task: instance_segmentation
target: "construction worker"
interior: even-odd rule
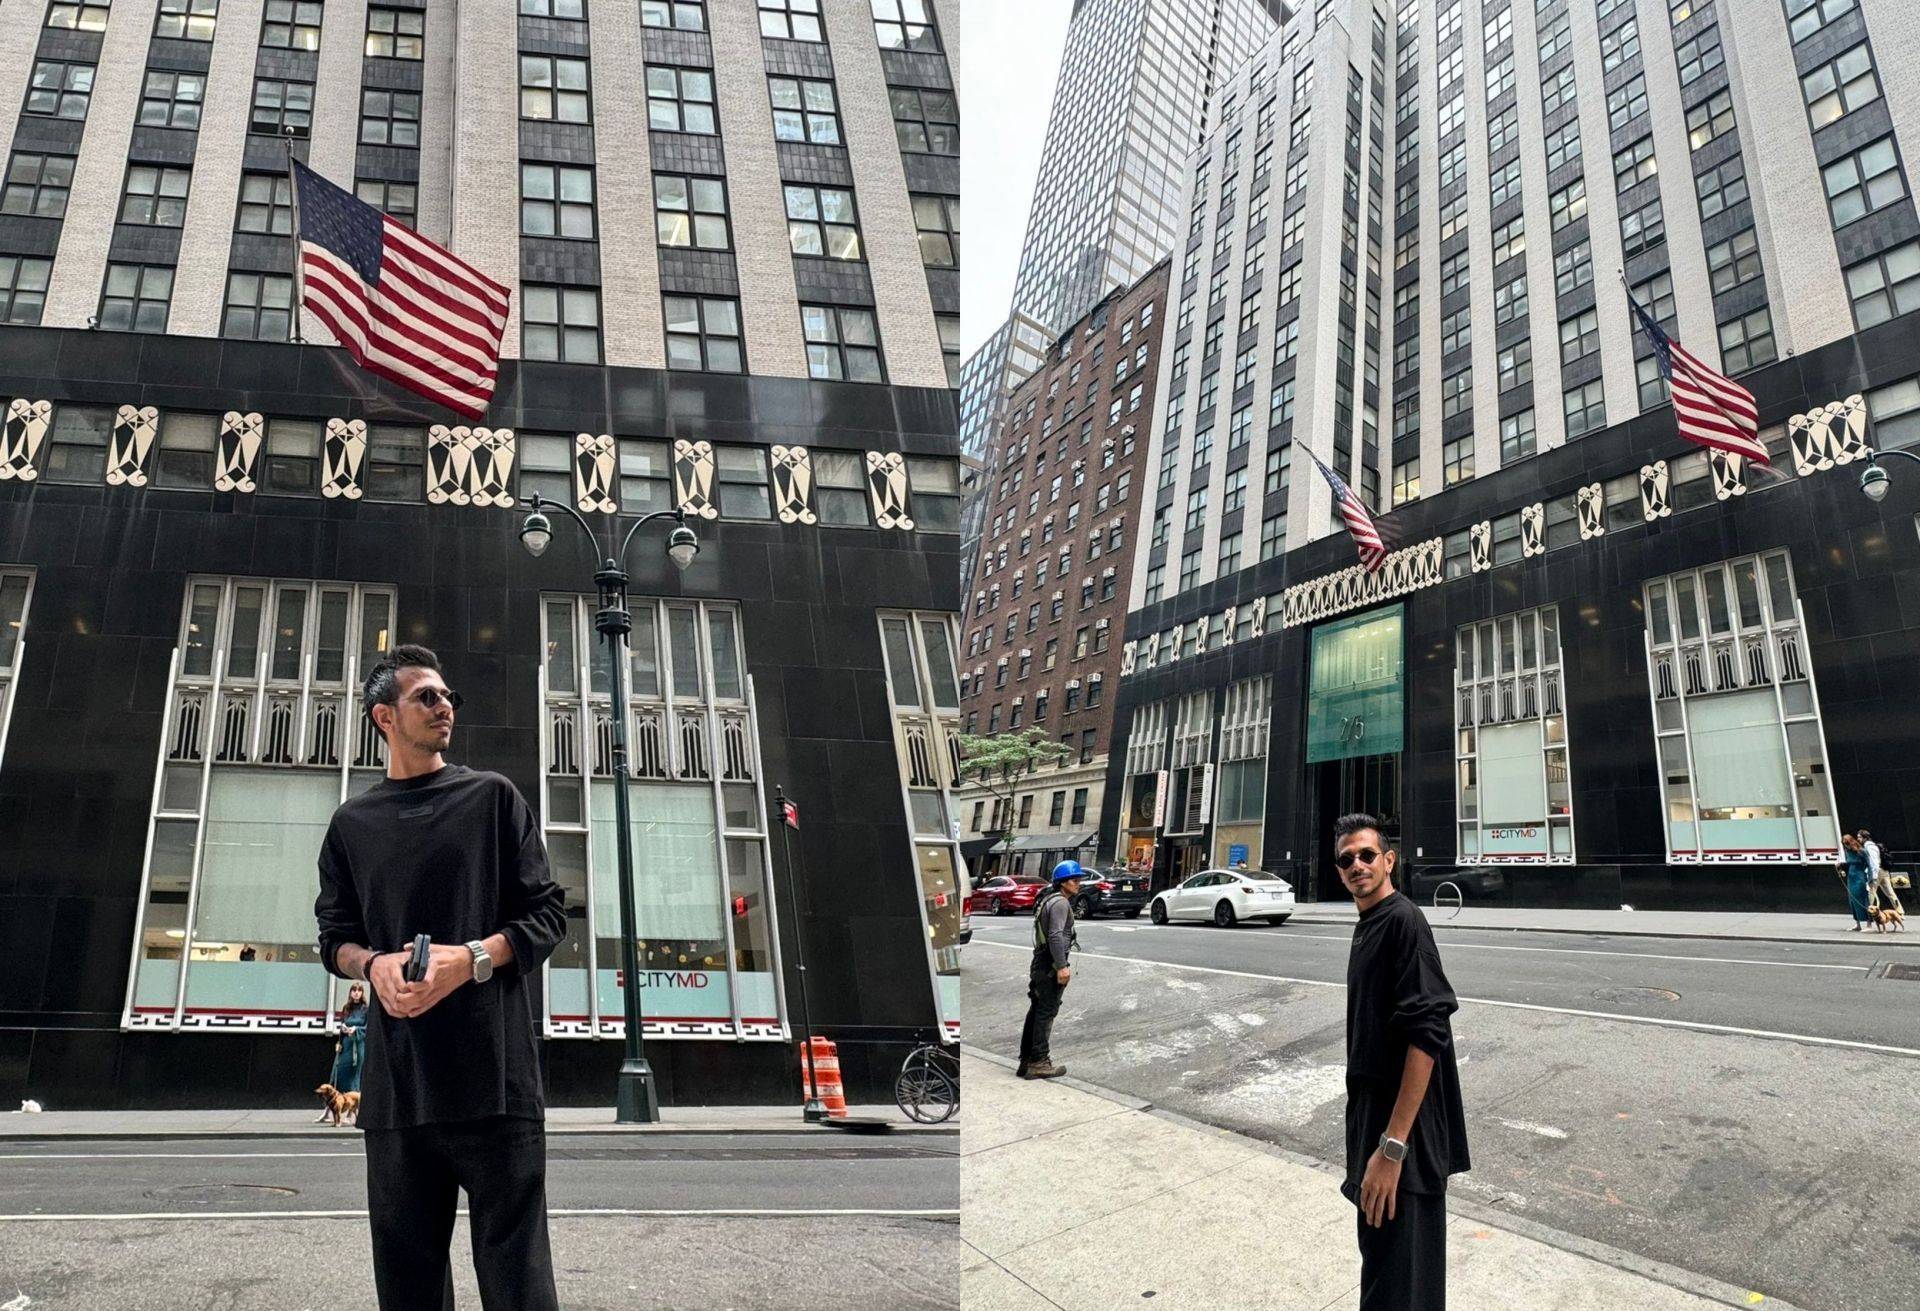
[[[1065,860],[1053,869],[1049,888],[1037,902],[1034,914],[1034,953],[1030,970],[1029,994],[1030,1004],[1023,1028],[1017,1075],[1022,1078],[1039,1079],[1059,1077],[1067,1071],[1050,1060],[1050,1034],[1070,977],[1069,952],[1077,944],[1072,901],[1080,890],[1084,871],[1077,861]]]

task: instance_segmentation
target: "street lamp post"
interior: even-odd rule
[[[1861,472],[1860,489],[1871,501],[1878,502],[1884,499],[1892,485],[1891,476],[1879,464],[1880,459],[1889,456],[1897,456],[1920,463],[1920,456],[1910,451],[1898,449],[1888,450],[1875,450],[1870,448],[1866,451],[1867,467]]]
[[[633,522],[618,550],[605,558],[594,575],[600,606],[595,615],[595,629],[605,640],[608,652],[612,719],[612,759],[617,839],[615,844],[620,901],[625,1022],[625,1052],[617,1083],[616,1122],[623,1124],[653,1123],[659,1119],[657,1091],[642,1043],[643,1012],[640,999],[628,788],[626,644],[632,627],[625,597],[629,578],[620,563],[639,528],[657,519],[673,518],[677,525],[666,540],[669,559],[683,572],[692,562],[700,547],[682,509],[654,511]],[[578,511],[562,502],[548,500],[535,493],[521,500],[530,510],[519,535],[528,552],[538,558],[552,541],[551,521],[542,509],[552,505],[567,511],[597,548],[601,544],[593,528]]]

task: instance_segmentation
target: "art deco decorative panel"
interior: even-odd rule
[[[1802,477],[1850,462],[1864,455],[1867,449],[1866,433],[1867,413],[1863,396],[1857,393],[1845,398],[1791,417],[1788,425],[1797,471]]]
[[[1444,544],[1442,538],[1434,538],[1390,552],[1378,571],[1370,572],[1357,565],[1287,588],[1283,594],[1282,627],[1292,627],[1353,610],[1439,583],[1443,577]],[[1255,632],[1263,631],[1265,599],[1255,599]]]
[[[328,420],[323,441],[322,477],[321,488],[324,497],[359,500],[363,494],[362,477],[367,445],[367,426],[363,420],[345,420],[334,418]]]
[[[515,502],[513,487],[514,435],[513,430],[434,425],[428,431],[428,501],[435,504],[511,507]]]
[[[110,439],[106,480],[108,484],[144,487],[148,482],[148,463],[157,429],[158,410],[151,406],[137,408],[130,405],[123,405],[118,408]]]
[[[51,407],[49,402],[14,399],[8,408],[3,429],[0,429],[0,480],[13,479],[32,481],[38,477],[37,456],[50,423]]]
[[[1711,451],[1709,460],[1716,499],[1723,501],[1745,494],[1747,489],[1744,479],[1745,457],[1716,449]]]
[[[691,442],[685,439],[677,439],[674,444],[673,466],[676,504],[691,514],[707,519],[718,518],[719,510],[714,500],[715,458],[711,443],[704,441]]]
[[[903,454],[895,453],[868,451],[866,455],[868,482],[876,524],[882,528],[912,529],[915,525],[907,513],[907,481]]]
[[[610,435],[576,434],[573,464],[576,507],[586,513],[614,513],[618,508],[614,493],[614,482],[617,459],[615,440]]]
[[[250,493],[255,490],[256,466],[263,438],[264,417],[256,412],[243,413],[229,410],[223,417],[218,442],[218,457],[214,484],[215,490]]]
[[[782,523],[801,523],[811,525],[817,523],[817,515],[813,505],[813,478],[809,453],[806,447],[774,445],[771,449],[774,498],[778,517]]]
[[[1491,569],[1490,551],[1491,535],[1491,521],[1482,521],[1469,526],[1469,533],[1471,560],[1471,568],[1475,573]]]
[[[1642,466],[1640,473],[1640,490],[1644,518],[1648,522],[1671,515],[1669,470],[1665,459]]]
[[[1577,499],[1580,533],[1583,541],[1594,540],[1605,533],[1605,499],[1602,484],[1594,483],[1578,488]]]
[[[1522,508],[1521,515],[1522,545],[1523,556],[1529,558],[1544,554],[1545,549],[1543,537],[1544,505],[1539,502]]]

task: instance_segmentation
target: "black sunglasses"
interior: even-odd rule
[[[425,708],[431,710],[444,698],[451,709],[457,712],[464,703],[464,697],[459,693],[450,689],[443,692],[438,688],[426,687],[420,689],[409,698],[416,701]]]
[[[1341,853],[1335,860],[1337,867],[1343,871],[1351,868],[1357,861],[1371,866],[1383,853],[1370,848],[1362,848],[1357,850]]]

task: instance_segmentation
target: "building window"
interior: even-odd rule
[[[1550,114],[1565,105],[1575,104],[1577,91],[1574,66],[1570,61],[1550,77],[1542,79],[1542,115]]]
[[[160,0],[154,35],[158,37],[209,42],[213,39],[219,0]]]
[[[592,168],[523,161],[521,165],[521,218],[523,235],[589,240],[595,236],[594,196],[594,176]]]
[[[902,152],[952,156],[959,155],[959,116],[956,99],[950,91],[894,87],[889,87],[889,93],[899,146]]]
[[[709,135],[717,134],[714,83],[712,71],[648,65],[646,76],[650,128],[657,131],[672,131]]]
[[[1417,455],[1408,460],[1396,463],[1393,467],[1391,487],[1392,505],[1397,507],[1418,499],[1420,495],[1420,461]]]
[[[819,144],[840,145],[842,138],[833,82],[820,80],[773,77],[768,79],[776,140]]]
[[[762,36],[816,42],[824,41],[819,0],[758,0],[761,32]]]
[[[906,460],[911,512],[917,531],[952,533],[960,531],[960,499],[957,462],[947,459],[908,456]]]
[[[871,0],[876,35],[880,48],[938,52],[941,48],[927,0]]]
[[[1599,348],[1598,333],[1598,310],[1589,310],[1560,322],[1561,361],[1563,369],[1597,352]]]
[[[47,481],[98,485],[104,483],[109,438],[113,422],[113,410],[101,407],[60,405],[55,408],[41,465]]]
[[[1791,39],[1796,43],[1820,30],[1833,21],[1855,9],[1857,0],[1785,0]]]
[[[1734,128],[1735,123],[1729,90],[1723,90],[1687,111],[1690,147],[1694,152]]]
[[[1721,67],[1724,60],[1718,23],[1707,26],[1698,36],[1675,46],[1675,56],[1680,82],[1683,88],[1709,73]]]
[[[1723,368],[1730,374],[1739,373],[1777,359],[1769,308],[1762,306],[1747,314],[1719,324],[1718,329]]]
[[[242,178],[239,211],[236,226],[238,232],[288,236],[291,232],[291,181],[285,174],[245,173]]]
[[[1825,167],[1822,172],[1828,204],[1834,227],[1838,228],[1902,199],[1907,194],[1893,137],[1888,135]]]
[[[1613,159],[1616,189],[1622,191],[1640,182],[1656,175],[1657,165],[1652,136],[1648,134],[1615,152]]]
[[[424,10],[371,8],[368,10],[365,54],[369,57],[390,58],[420,62],[424,51]]]
[[[1653,709],[1667,816],[1669,860],[1679,863],[1766,860],[1834,861],[1840,848],[1818,700],[1788,555],[1778,551],[1651,580],[1644,587]]]
[[[366,88],[362,90],[362,102],[359,140],[364,144],[418,147],[420,130],[420,93]]]
[[[822,524],[864,527],[871,523],[862,457],[856,452],[826,450],[816,447],[811,454],[815,479],[816,507]]]
[[[1497,356],[1498,378],[1498,389],[1503,392],[1530,382],[1532,378],[1531,360],[1532,356],[1531,338],[1524,338],[1512,346],[1499,351]]]
[[[81,121],[87,116],[96,65],[41,59],[34,63],[24,113]]]
[[[1445,376],[1442,382],[1442,417],[1451,417],[1457,414],[1468,413],[1472,410],[1472,371],[1470,366]]]
[[[1442,452],[1443,460],[1443,486],[1451,487],[1468,480],[1474,476],[1474,455],[1472,434],[1467,434],[1444,443]]]
[[[1696,176],[1696,189],[1702,218],[1710,218],[1747,199],[1748,191],[1742,159],[1736,156],[1714,168],[1705,171]]]
[[[1761,275],[1762,269],[1754,228],[1748,227],[1727,240],[1708,247],[1707,258],[1711,287],[1714,294],[1724,293]]]
[[[1500,423],[1500,446],[1502,467],[1534,455],[1536,448],[1535,414],[1531,407],[1502,419]]]
[[[87,0],[56,0],[49,8],[46,20],[46,27],[97,32],[103,32],[106,28],[110,10],[107,3]]]
[[[321,0],[266,0],[261,42],[262,47],[314,51],[319,49],[322,14]]]
[[[766,451],[761,447],[720,446],[716,450],[716,479],[719,512],[725,518],[766,520],[772,518]]]
[[[1523,254],[1525,249],[1524,215],[1513,219],[1493,233],[1492,262],[1497,265],[1504,261]]]
[[[1639,254],[1665,241],[1663,213],[1659,200],[1656,196],[1645,204],[1620,216],[1623,254],[1628,257]],[[1744,194],[1744,179],[1740,185]]]
[[[520,358],[594,364],[601,362],[599,288],[522,284],[523,317]]]
[[[157,486],[207,490],[213,486],[215,453],[217,446],[218,422],[215,416],[169,411],[162,417],[154,460],[154,479]]]
[[[1549,606],[1463,627],[1456,636],[1456,770],[1460,860],[1479,863],[1572,863],[1574,853],[1567,729],[1557,607]]]
[[[67,206],[75,162],[74,156],[16,152],[12,158],[0,194],[0,214],[56,218],[63,217]]]
[[[165,332],[174,275],[172,267],[109,263],[98,313],[98,325],[101,329],[118,331]]]
[[[0,254],[0,323],[37,325],[40,321],[51,270],[51,260]]]
[[[621,439],[618,443],[619,479],[618,503],[623,514],[635,516],[672,507],[671,470],[668,444],[663,441],[642,441]]]
[[[577,20],[585,17],[584,5],[586,0],[519,0],[519,11],[522,15]]]
[[[522,54],[520,58],[520,116],[525,119],[582,123],[590,122],[590,89],[589,68],[587,60]],[[653,107],[654,69],[648,68],[649,106]],[[662,127],[656,115],[653,126]]]
[[[858,260],[863,257],[853,192],[841,189],[788,184],[783,187],[792,253],[843,260]]]
[[[136,164],[129,167],[119,219],[122,223],[177,228],[183,225],[190,180],[189,169]]]
[[[722,250],[731,249],[725,182],[723,178],[654,174],[654,187],[658,241],[661,246]]]
[[[409,227],[415,226],[417,214],[417,186],[413,183],[392,182],[374,179],[362,179],[356,182],[355,193],[358,199],[380,210],[388,216]]]
[[[1584,239],[1555,256],[1555,278],[1556,294],[1564,296],[1591,282],[1593,278],[1590,241]]]
[[[371,426],[368,433],[365,493],[369,500],[408,502],[418,502],[424,499],[425,433],[421,428],[384,425]]]
[[[1582,151],[1579,120],[1575,117],[1568,120],[1550,134],[1547,139],[1547,166],[1550,173],[1580,158]]]
[[[692,31],[702,31],[706,29],[704,6],[701,0],[641,0],[641,14],[643,26],[658,28],[673,28]]]
[[[1588,383],[1566,390],[1564,396],[1566,435],[1573,438],[1606,426],[1603,386],[1600,380],[1596,379]]]
[[[200,122],[204,98],[206,77],[200,74],[149,71],[145,77],[138,121],[143,126],[197,128]],[[304,86],[307,94],[305,109],[311,110],[311,85],[304,84],[261,83],[256,86],[256,118],[261,114],[260,93],[268,87]],[[306,126],[308,119],[300,116],[295,122],[296,126]]]
[[[279,137],[288,128],[294,129],[296,136],[305,136],[311,129],[314,83],[258,78],[255,82],[249,133]],[[188,127],[176,117],[171,125]],[[194,123],[198,123],[198,109],[196,105]],[[143,123],[147,121],[143,102]],[[185,81],[187,75],[183,75],[174,75]]]
[[[319,494],[319,486],[322,427],[319,422],[273,419],[267,424],[266,440],[261,454],[262,472],[261,489],[265,492],[291,495],[314,496]]]
[[[1583,177],[1576,179],[1566,186],[1552,193],[1549,198],[1552,230],[1557,232],[1586,214],[1587,204]]]
[[[1920,307],[1920,242],[1911,241],[1849,268],[1845,276],[1856,322],[1861,330]]]
[[[928,267],[957,268],[959,264],[959,220],[960,201],[958,197],[914,194],[911,198],[923,264]]]
[[[956,314],[935,314],[934,319],[944,358],[948,387],[956,389],[960,386],[961,357],[960,352],[960,317]]]
[[[860,382],[885,382],[885,375],[874,311],[868,309],[804,304],[800,307],[811,378],[842,379]]]

